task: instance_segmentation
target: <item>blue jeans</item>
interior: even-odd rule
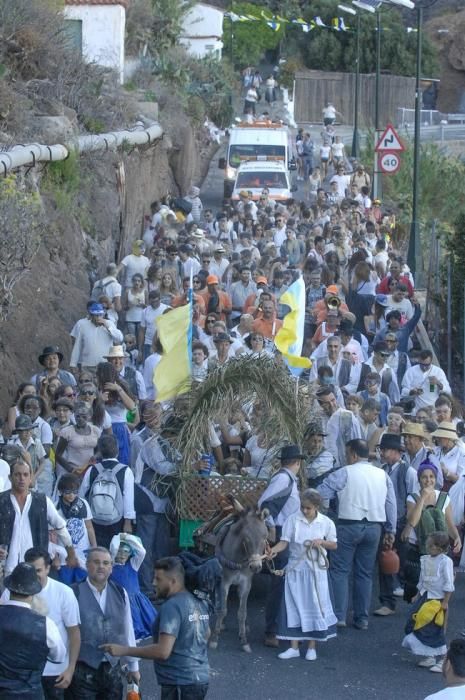
[[[154,567],[155,562],[159,559],[169,555],[170,551],[170,523],[164,513],[153,513],[151,514],[137,515],[136,522],[137,522],[136,533],[140,538],[146,550],[146,555],[139,569],[139,581],[142,592],[146,595],[153,595],[154,589],[153,585]]]
[[[349,586],[349,579],[353,569],[353,602],[354,622],[359,623],[367,620],[371,600],[374,570],[382,528],[381,524],[364,522],[346,524],[337,524],[338,549],[331,553],[330,581],[332,585],[334,601],[334,612],[339,621],[346,621],[348,608]]]

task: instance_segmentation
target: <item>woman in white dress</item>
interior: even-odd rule
[[[308,489],[303,492],[301,499],[301,510],[288,518],[283,525],[281,540],[269,552],[270,558],[289,547],[289,559],[285,571],[285,592],[278,620],[278,639],[290,640],[291,646],[277,657],[281,659],[292,659],[300,656],[299,641],[306,641],[308,646],[305,658],[309,661],[316,660],[316,641],[324,641],[336,636],[336,626],[337,620],[331,604],[328,585],[328,565],[324,550],[335,550],[337,546],[336,528],[332,520],[319,512],[322,504],[321,496],[315,489]]]

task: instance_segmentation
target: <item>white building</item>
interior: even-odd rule
[[[124,50],[126,11],[128,0],[65,0],[64,14],[70,33],[77,48],[81,50],[84,60],[117,70],[121,84],[123,80],[125,54]]]
[[[180,42],[185,46],[190,54],[200,58],[211,55],[220,59],[223,46],[222,38],[223,32],[223,18],[224,12],[216,7],[203,3],[197,3],[185,16],[183,22],[183,32],[180,38]]]

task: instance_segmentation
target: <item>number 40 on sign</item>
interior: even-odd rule
[[[398,154],[393,152],[385,152],[379,154],[379,167],[382,172],[386,174],[395,174],[399,170],[401,163],[400,158]]]

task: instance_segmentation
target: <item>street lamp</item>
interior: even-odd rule
[[[358,121],[359,111],[360,89],[360,13],[352,8],[345,5],[339,4],[338,8],[342,11],[357,17],[356,32],[356,61],[355,59],[356,68],[354,106],[354,125],[351,156],[356,159],[359,157],[359,140]]]
[[[421,76],[422,54],[422,38],[423,10],[428,8],[435,4],[436,0],[417,0],[414,6],[417,13],[417,36],[416,59],[415,102],[414,141],[413,179],[412,198],[412,217],[407,258],[407,262],[413,274],[417,271],[417,252],[420,248],[419,210],[420,174],[420,149],[421,127],[421,113],[422,103],[420,86]]]

